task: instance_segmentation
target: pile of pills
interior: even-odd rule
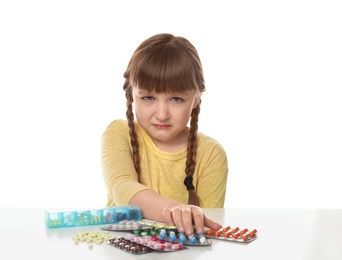
[[[115,221],[114,213],[112,213],[108,211],[104,216],[104,222],[107,223],[114,223]]]
[[[96,231],[91,231],[93,232],[83,232],[75,234],[72,236],[72,240],[73,240],[75,245],[79,245],[79,243],[86,243],[88,244],[88,248],[91,249],[93,248],[93,244],[101,245],[103,242],[113,238],[107,231],[100,232]]]
[[[181,244],[172,242],[168,242],[161,239],[155,236],[148,236],[142,237],[138,235],[130,234],[126,238],[122,237],[109,239],[108,244],[127,252],[134,254],[141,254],[150,252],[155,251],[169,251],[169,252],[181,250],[186,248]]]
[[[233,228],[229,226],[226,227],[221,229],[217,231],[211,229],[206,232],[206,237],[209,238],[225,240],[229,241],[244,242],[250,242],[256,239],[257,237],[257,230],[255,229],[251,230],[251,231],[246,228],[242,229],[238,227]]]

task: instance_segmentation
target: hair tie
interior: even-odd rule
[[[184,180],[184,185],[186,186],[187,190],[194,190],[194,187],[192,183],[193,177],[191,176],[187,176]]]

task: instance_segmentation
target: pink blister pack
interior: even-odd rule
[[[168,252],[172,252],[187,249],[184,245],[180,243],[171,242],[163,240],[155,236],[146,236],[142,237],[134,234],[130,234],[125,237],[113,238],[109,239],[108,244],[127,252],[134,254],[142,254],[151,252],[155,251]]]

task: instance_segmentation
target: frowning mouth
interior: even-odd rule
[[[157,124],[153,124],[154,127],[158,129],[166,129],[171,127],[171,125],[165,125]]]

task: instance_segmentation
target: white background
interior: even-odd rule
[[[220,141],[227,151],[230,167],[225,207],[300,207],[341,208],[342,138],[341,114],[342,60],[342,11],[340,1],[323,0],[319,1],[243,1],[73,1],[9,1],[0,2],[0,113],[1,117],[0,154],[0,206],[87,207],[103,207],[107,200],[100,165],[100,136],[109,123],[116,118],[125,118],[125,101],[122,75],[135,48],[145,39],[157,33],[167,32],[186,37],[195,45],[202,59],[207,89],[203,96],[199,127],[201,131]]]

